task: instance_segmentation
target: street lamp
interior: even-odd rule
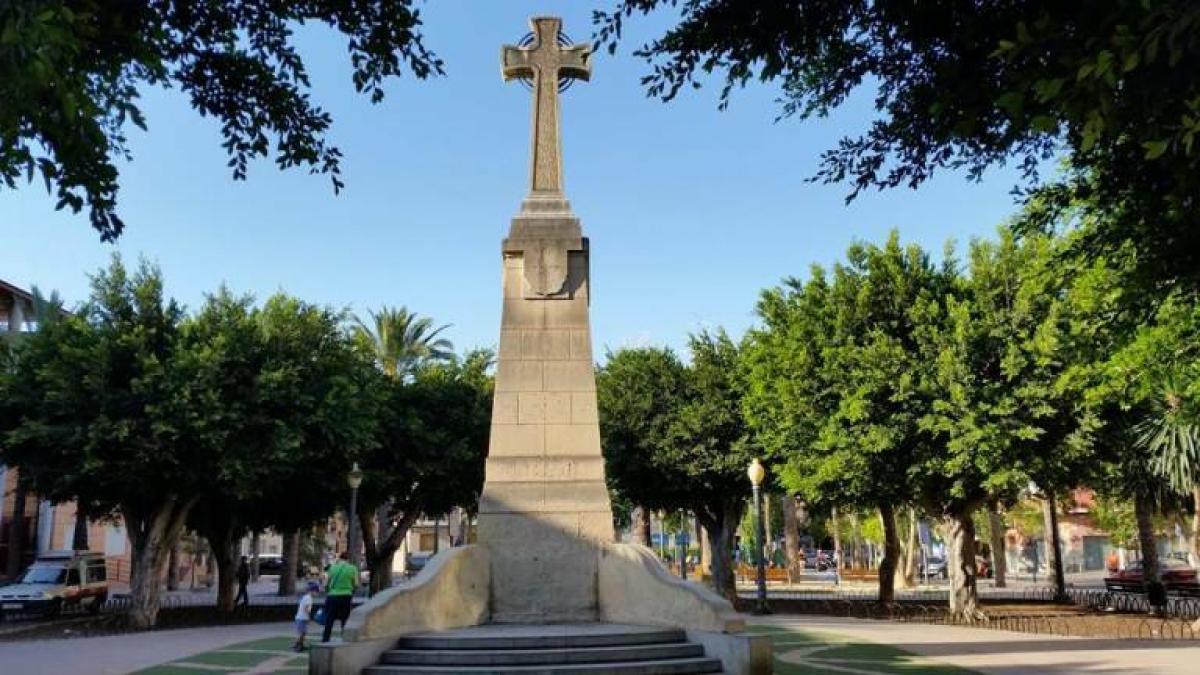
[[[348,532],[347,536],[348,558],[351,564],[358,566],[358,545],[357,528],[358,524],[357,513],[357,492],[363,480],[364,475],[356,461],[347,475],[347,482],[351,490],[350,508],[348,514]]]
[[[752,494],[754,509],[756,515],[755,542],[757,563],[756,578],[757,593],[754,614],[766,614],[770,612],[767,603],[766,576],[766,562],[764,552],[765,524],[761,496],[761,485],[766,475],[766,471],[758,458],[754,458],[748,468],[747,473],[752,486]]]

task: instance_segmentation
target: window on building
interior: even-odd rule
[[[87,570],[87,583],[96,583],[106,581],[106,564],[103,560],[89,563]]]
[[[431,533],[421,533],[419,536],[419,551],[432,551],[434,547],[435,543],[434,535]]]
[[[121,556],[125,551],[127,538],[125,530],[122,526],[116,525],[109,525],[105,531],[105,547],[104,551],[107,556]]]

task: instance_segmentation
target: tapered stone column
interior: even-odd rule
[[[578,221],[572,218],[537,219],[517,217],[504,247],[504,304],[489,453],[479,519],[480,542],[491,549],[493,621],[501,622],[538,622],[596,620],[596,580],[599,543],[613,541],[612,511],[604,478],[604,461],[601,453],[589,319],[589,267],[587,241],[580,236]],[[561,259],[564,274],[561,287],[545,296],[536,291],[529,277],[542,278]]]

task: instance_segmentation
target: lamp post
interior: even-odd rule
[[[665,523],[665,511],[660,509],[658,513],[659,521],[660,536],[659,545],[659,555],[661,560],[666,564],[666,539],[667,535]]]
[[[752,486],[752,494],[754,509],[756,515],[755,532],[756,562],[756,584],[757,590],[754,614],[766,614],[770,612],[767,603],[766,576],[766,563],[764,552],[765,525],[760,489],[766,474],[765,469],[758,458],[754,458],[748,468],[747,473]]]
[[[349,562],[358,567],[358,541],[357,492],[363,480],[364,475],[356,461],[347,475],[347,482],[351,490],[351,497],[348,518],[347,549]]]

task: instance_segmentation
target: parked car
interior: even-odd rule
[[[432,556],[429,554],[410,554],[407,559],[406,568],[406,573],[409,577],[415,575],[422,571],[429,560]]]
[[[919,569],[922,576],[947,578],[948,574],[946,559],[932,556],[925,559],[925,565]]]
[[[67,551],[50,551],[40,555],[16,583],[0,587],[0,614],[11,613],[36,614],[55,616],[68,606],[85,607],[93,612],[98,612],[108,596],[105,558],[102,553]]]
[[[284,567],[284,561],[282,555],[278,554],[260,554],[258,558],[259,570],[260,575],[270,574],[271,575],[277,575],[282,574]]]
[[[1197,577],[1197,571],[1180,560],[1165,558],[1159,561],[1159,573],[1167,592],[1190,595],[1200,595],[1200,581]],[[1142,561],[1132,561],[1125,568],[1104,579],[1108,592],[1144,592]]]

